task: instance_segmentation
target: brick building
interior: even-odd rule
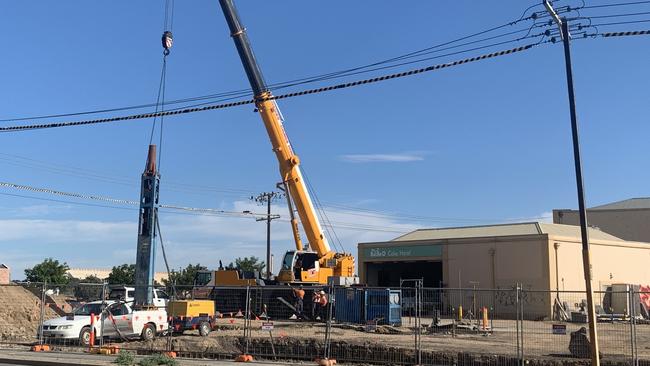
[[[10,273],[10,269],[7,265],[3,264],[0,263],[0,285],[9,284],[11,281]]]

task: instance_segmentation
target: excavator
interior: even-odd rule
[[[296,249],[286,252],[282,261],[281,269],[275,279],[276,283],[287,284],[324,285],[328,284],[345,285],[358,283],[358,277],[354,275],[355,260],[352,254],[335,252],[331,248],[321,226],[300,168],[300,159],[294,151],[283,126],[283,117],[275,100],[263,77],[261,70],[254,55],[245,29],[240,21],[239,16],[232,0],[219,0],[233,40],[254,95],[256,111],[260,115],[269,137],[274,152],[278,160],[282,186],[286,194],[290,214],[292,231]],[[195,285],[202,286],[243,286],[260,285],[259,280],[256,276],[239,271],[220,268],[216,271],[198,273],[197,279],[201,280]],[[294,206],[309,244],[303,245],[297,220],[294,213]]]

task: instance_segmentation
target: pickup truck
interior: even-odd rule
[[[109,290],[108,299],[113,300],[120,300],[128,303],[134,301],[135,288],[133,287],[119,286],[121,287],[111,287]],[[160,308],[165,309],[168,301],[169,297],[164,290],[155,288],[153,295],[153,303],[156,307]]]
[[[89,345],[91,332],[95,332],[95,338],[103,337],[115,339],[127,339],[138,338],[144,340],[151,340],[168,329],[167,313],[164,309],[150,310],[132,310],[132,303],[110,300],[104,301],[95,301],[87,303],[77,308],[68,316],[48,320],[43,322],[42,333],[44,339],[65,341],[76,340],[83,345]],[[94,322],[91,327],[91,314],[95,317]],[[102,330],[102,318],[105,322]]]

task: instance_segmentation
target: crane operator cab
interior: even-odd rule
[[[312,282],[316,283],[320,282],[321,271],[318,254],[310,251],[287,251],[282,262],[282,267],[278,277],[280,282]]]

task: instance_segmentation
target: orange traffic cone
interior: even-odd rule
[[[235,362],[252,362],[253,360],[253,359],[252,355],[249,355],[243,354],[236,357]]]

